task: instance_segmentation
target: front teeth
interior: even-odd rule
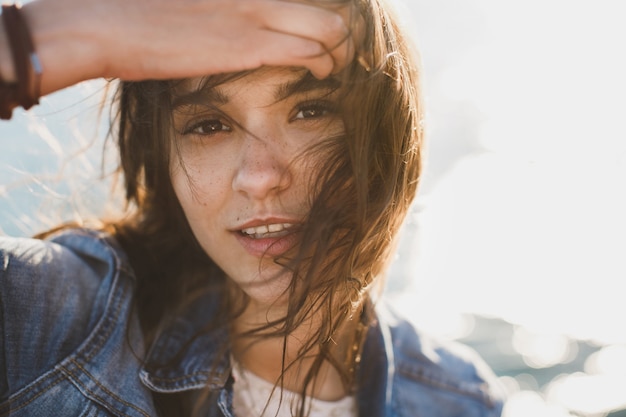
[[[274,224],[264,225],[256,227],[247,228],[242,230],[243,233],[251,237],[258,238],[279,237],[287,234],[287,230],[294,225],[287,223],[283,223],[281,224]]]

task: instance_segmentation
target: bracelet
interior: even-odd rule
[[[13,85],[0,81],[0,118],[10,118],[12,108],[19,104],[26,110],[39,103],[42,68],[34,47],[30,32],[21,13],[21,6],[17,4],[2,6],[2,16],[12,56],[17,82]]]
[[[0,119],[5,120],[11,119],[12,113],[12,109],[19,105],[17,98],[17,84],[11,84],[4,82],[0,77]]]

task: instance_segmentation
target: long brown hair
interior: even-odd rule
[[[341,4],[351,3],[365,22],[365,37],[354,61],[337,76],[341,83],[341,104],[346,136],[323,150],[329,155],[318,169],[309,213],[303,228],[298,252],[288,260],[276,260],[293,271],[287,315],[259,330],[264,336],[285,337],[313,314],[322,314],[320,329],[303,344],[300,355],[318,351],[317,360],[306,378],[308,384],[312,383],[323,361],[331,357],[329,342],[341,324],[359,311],[374,287],[381,282],[392,252],[398,230],[414,197],[421,171],[422,127],[422,110],[417,63],[410,45],[383,0],[338,0]],[[164,313],[183,305],[194,290],[204,285],[225,292],[225,277],[196,241],[173,191],[169,174],[171,148],[171,111],[175,80],[160,81],[121,82],[117,94],[116,134],[129,214],[124,220],[108,225],[127,252],[137,276],[138,286],[136,304],[144,331],[149,342]],[[214,318],[215,323],[232,320],[234,310],[225,296],[222,315]],[[346,381],[352,381],[352,364],[333,362]],[[304,401],[299,414],[305,415]]]

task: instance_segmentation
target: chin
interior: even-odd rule
[[[266,305],[270,307],[286,306],[289,299],[289,288],[292,278],[291,273],[287,272],[281,268],[272,274],[267,270],[263,271],[252,280],[247,282],[235,282],[243,292],[245,292],[252,301],[260,305]]]

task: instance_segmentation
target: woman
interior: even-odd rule
[[[129,213],[96,231],[65,226],[34,239],[3,239],[0,244],[3,353],[0,358],[0,415],[277,416],[497,416],[502,405],[490,371],[466,350],[429,341],[387,308],[379,293],[398,230],[416,190],[421,168],[422,112],[415,61],[388,7],[378,0],[288,2],[279,0],[88,2],[39,0],[18,12],[27,24],[38,57],[27,62],[15,50],[30,47],[12,21],[4,20],[7,31],[0,54],[6,109],[34,104],[40,91],[45,94],[82,80],[101,76],[119,78],[116,136]]]

